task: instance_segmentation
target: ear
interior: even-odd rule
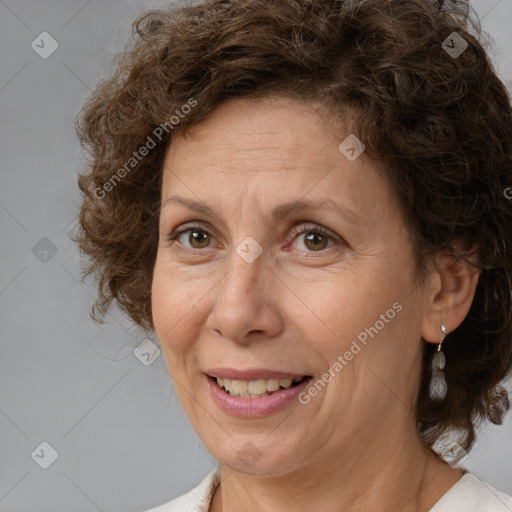
[[[463,321],[469,312],[475,293],[480,273],[479,269],[474,266],[473,261],[465,261],[445,252],[435,255],[436,265],[432,277],[427,306],[427,311],[422,324],[422,336],[427,342],[439,343],[444,337],[441,327],[443,323],[449,333],[455,330]]]

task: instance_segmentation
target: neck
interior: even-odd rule
[[[377,436],[355,443],[340,456],[339,452],[333,456],[317,461],[315,466],[303,467],[285,475],[273,476],[255,476],[239,473],[221,463],[221,482],[214,495],[209,512],[232,512],[243,510],[250,512],[269,512],[277,510],[325,510],[351,512],[366,510],[378,510],[382,512],[425,512],[431,509],[439,500],[463,475],[461,470],[453,469],[422,443],[417,435],[406,440],[402,434],[401,438],[392,443]],[[357,447],[364,446],[364,455]]]

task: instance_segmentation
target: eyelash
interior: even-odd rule
[[[315,224],[310,224],[299,227],[292,228],[292,234],[297,236],[306,233],[312,233],[319,234],[327,238],[335,244],[343,243],[320,226]],[[213,236],[209,230],[203,226],[199,225],[192,225],[175,231],[170,235],[166,237],[164,241],[172,246],[176,242],[177,238],[183,234],[194,230],[206,233],[210,236]],[[180,244],[179,250],[191,254],[196,254],[205,249],[189,249]],[[311,253],[320,252],[326,252],[328,248],[318,251],[305,251]],[[303,251],[291,250],[292,253]]]

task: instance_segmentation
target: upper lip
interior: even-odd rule
[[[206,374],[211,377],[216,377],[225,378],[233,380],[244,380],[251,381],[249,380],[270,379],[274,378],[281,379],[294,379],[306,376],[304,373],[293,373],[276,370],[266,369],[257,369],[243,370],[228,368],[213,368],[205,371]]]

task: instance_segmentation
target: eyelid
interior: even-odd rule
[[[333,242],[332,246],[323,250],[317,251],[305,251],[291,250],[292,253],[302,253],[311,254],[307,257],[315,257],[314,254],[320,254],[320,255],[328,253],[330,248],[337,245],[344,245],[344,239],[335,234],[330,230],[320,225],[306,221],[303,221],[302,223],[292,228],[291,233],[292,235],[296,235],[298,236],[310,232],[315,232],[320,234],[324,237]],[[297,237],[294,237],[291,243],[295,241]]]
[[[303,221],[296,225],[290,231],[292,235],[301,235],[310,232],[316,232],[334,242],[333,245],[340,245],[345,243],[343,239],[335,234],[330,230],[320,225],[307,221]],[[212,227],[199,221],[191,221],[191,223],[187,223],[173,230],[171,234],[165,237],[165,242],[167,243],[174,244],[181,235],[187,232],[195,229],[203,231],[207,233],[211,236],[215,237],[214,231]],[[192,254],[198,254],[205,249],[190,249],[179,244],[179,250]],[[294,250],[290,252],[304,252],[317,253],[327,252],[327,250],[315,251],[300,251]]]

